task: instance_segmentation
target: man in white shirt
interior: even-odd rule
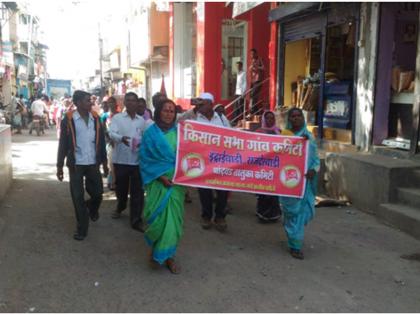
[[[241,119],[241,114],[243,111],[244,99],[244,95],[246,91],[246,73],[243,69],[243,63],[239,61],[239,62],[236,63],[237,67],[236,87],[235,90],[235,99],[238,99],[237,100],[234,107],[235,108],[232,122],[237,124],[237,121]]]
[[[63,170],[64,160],[69,170],[71,197],[74,205],[77,223],[77,230],[73,237],[76,240],[81,241],[88,235],[89,219],[96,222],[99,218],[99,208],[102,201],[103,185],[99,165],[103,164],[104,174],[108,173],[104,131],[98,116],[91,111],[92,104],[90,98],[91,95],[84,91],[78,90],[73,93],[73,102],[76,106],[77,110],[67,112],[61,122],[59,144],[57,158],[57,176],[58,180],[63,181],[64,175]],[[90,197],[87,201],[84,197],[85,189]]]
[[[118,203],[117,208],[113,213],[112,218],[120,218],[122,211],[127,207],[128,193],[130,194],[130,222],[132,228],[143,232],[142,216],[142,212],[144,200],[144,192],[142,188],[142,182],[139,169],[139,149],[143,133],[146,127],[146,123],[144,119],[137,114],[138,106],[138,95],[132,92],[125,93],[124,102],[126,112],[117,114],[112,118],[109,130],[109,136],[116,143],[112,154],[112,158],[115,174],[116,185],[115,189]]]
[[[41,98],[34,101],[31,105],[31,110],[33,115],[39,116],[43,117],[44,113],[48,111],[47,105],[46,105],[44,96],[41,97]]]
[[[33,117],[37,116],[41,119],[44,120],[45,118],[44,114],[48,112],[48,109],[46,103],[47,100],[45,96],[42,96],[42,97],[34,101],[31,105],[32,118]],[[32,134],[33,126],[32,122],[30,125],[29,134]]]
[[[208,93],[203,93],[198,97],[204,101],[198,108],[196,121],[210,124],[218,126],[225,127],[225,124],[221,117],[213,109],[214,98],[212,94]],[[198,188],[199,196],[202,209],[202,218],[201,222],[202,228],[207,229],[211,228],[213,215],[213,189]],[[216,201],[214,223],[217,230],[221,231],[225,231],[227,227],[225,219],[226,215],[226,207],[228,195],[228,192],[223,190],[216,190]]]

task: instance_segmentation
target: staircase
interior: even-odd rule
[[[411,173],[402,186],[396,188],[396,192],[395,197],[391,199],[390,203],[386,203],[380,204],[380,208],[377,214],[380,219],[389,224],[409,234],[418,239],[420,239],[420,170],[416,169]]]
[[[235,104],[241,97],[239,97],[233,100],[228,104],[224,108],[227,114],[226,115],[229,121],[234,122],[234,127],[240,129],[244,130],[253,131],[257,129],[261,126],[261,119],[262,115],[265,110],[269,109],[268,98],[268,83],[270,78],[268,77],[259,83],[261,87],[259,100],[256,104],[252,104],[251,99],[251,94],[256,87],[250,88],[246,91],[242,97],[244,100],[244,104],[243,111],[235,117],[235,112],[234,108]],[[245,120],[242,118],[245,117]]]
[[[239,120],[237,125],[234,127],[237,128],[242,129],[250,131],[253,131],[257,129],[261,126],[261,116],[263,115],[254,115],[251,117],[247,117],[245,122],[245,126],[243,120]]]

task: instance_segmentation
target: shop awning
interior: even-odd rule
[[[321,2],[315,3],[317,2],[288,2],[286,3],[282,2],[277,8],[273,9],[269,12],[269,22],[277,21],[282,22],[297,15],[308,13],[315,12],[323,8],[323,3]]]

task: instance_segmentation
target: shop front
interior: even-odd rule
[[[284,110],[291,107],[299,107],[304,111],[309,129],[320,139],[340,141],[349,144],[353,142],[354,112],[357,63],[356,42],[357,42],[359,5],[355,3],[286,3],[270,12],[270,21],[277,21],[279,29],[278,48],[278,70],[277,78],[278,86],[277,97],[279,106]]]
[[[419,136],[418,107],[419,83],[420,62],[419,35],[419,11],[420,5],[416,3],[382,3],[380,10],[379,39],[378,58],[374,120],[373,141],[374,145],[383,145],[393,148],[417,153]]]

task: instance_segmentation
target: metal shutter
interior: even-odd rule
[[[316,37],[323,33],[324,29],[325,22],[326,16],[325,14],[316,14],[318,15],[313,15],[305,17],[302,17],[294,21],[289,22],[285,23],[280,27],[284,27],[284,40],[287,42]]]

